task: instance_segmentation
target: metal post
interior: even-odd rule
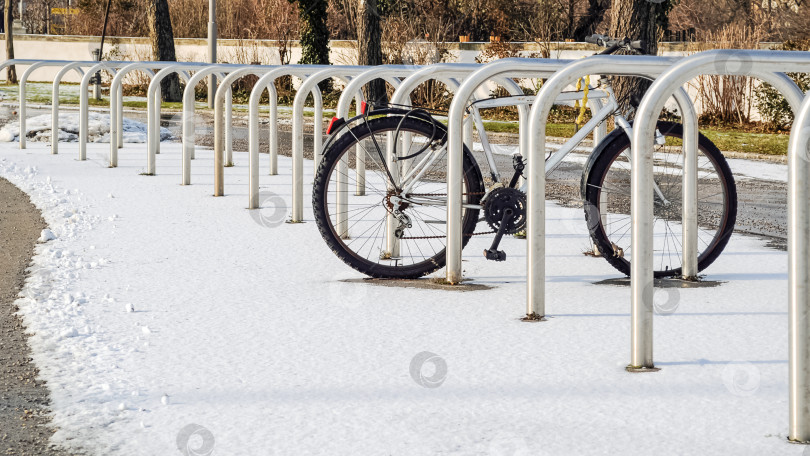
[[[47,61],[42,61],[30,65],[23,73],[19,81],[19,110],[18,108],[20,130],[19,141],[19,149],[26,149],[26,82],[31,73],[36,69],[43,66],[55,66],[68,63],[59,61],[56,65]]]
[[[810,110],[810,98],[806,98],[792,127],[788,155],[788,240],[789,332],[789,440],[796,442],[810,443],[810,210],[808,210],[808,182],[810,178]]]
[[[208,62],[212,64],[217,64],[217,35],[216,12],[216,0],[209,0],[209,11],[208,34]],[[208,81],[208,107],[212,110],[214,107],[214,99],[216,91],[216,75],[210,74]]]
[[[698,141],[699,134],[696,113],[682,114],[683,128],[683,163],[682,190],[683,194],[682,215],[682,243],[683,247],[682,260],[682,279],[687,280],[697,280],[698,269]],[[691,102],[688,107],[692,107]]]
[[[93,78],[94,84],[93,83],[94,93],[94,99],[101,100],[101,89],[100,85],[101,81],[101,77],[100,73],[96,73]],[[101,60],[101,49],[93,49],[92,53],[95,61],[100,62]]]

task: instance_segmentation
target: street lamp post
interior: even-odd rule
[[[216,48],[217,36],[216,13],[216,0],[209,0],[209,11],[208,34],[208,43],[209,47],[208,52],[209,62],[213,64],[217,64]],[[214,102],[216,83],[216,78],[213,74],[209,76],[208,83],[208,105],[212,110],[214,107]]]

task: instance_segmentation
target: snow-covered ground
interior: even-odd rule
[[[475,237],[465,251],[465,276],[491,289],[468,292],[380,286],[344,280],[362,277],[339,261],[320,239],[306,198],[306,224],[283,224],[290,199],[291,160],[280,157],[280,176],[267,176],[266,156],[261,157],[262,210],[247,211],[247,154],[235,153],[236,167],[226,169],[226,197],[213,198],[213,151],[200,149],[192,165],[193,186],[180,186],[180,145],[164,144],[157,158],[157,176],[139,176],[145,165],[144,145],[127,144],[119,153],[119,168],[107,168],[107,145],[89,144],[87,162],[76,161],[77,144],[64,144],[54,157],[44,143],[32,143],[27,150],[0,143],[0,174],[28,193],[43,213],[56,239],[38,245],[32,274],[18,303],[30,332],[35,360],[52,391],[55,441],[100,455],[168,455],[188,446],[201,454],[351,455],[783,454],[800,456],[806,448],[787,443],[788,401],[786,253],[767,249],[762,240],[735,235],[706,278],[725,282],[717,288],[659,290],[656,300],[675,311],[655,318],[657,373],[631,374],[623,370],[629,359],[629,289],[593,283],[618,275],[605,261],[580,254],[589,244],[581,211],[548,203],[547,322],[521,323],[525,302],[525,242],[509,237],[502,245],[509,255],[507,263],[486,262],[480,253],[492,238]],[[312,163],[306,162],[306,181],[311,182]]]

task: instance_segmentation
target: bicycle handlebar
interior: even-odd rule
[[[608,48],[611,52],[617,49],[622,48],[640,50],[644,49],[644,41],[640,40],[634,40],[632,41],[626,37],[622,39],[614,39],[605,35],[595,34],[585,38],[586,42]]]

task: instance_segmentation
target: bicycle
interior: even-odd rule
[[[374,278],[418,278],[445,266],[446,171],[447,128],[434,117],[440,111],[391,105],[361,109],[361,114],[347,120],[334,118],[330,124],[322,161],[316,173],[313,191],[313,208],[320,233],[335,254],[352,268]],[[587,158],[580,184],[585,218],[594,246],[603,258],[625,275],[630,274],[630,152],[631,122],[621,113],[610,80],[601,76],[596,87],[608,101],[575,135],[545,159],[548,176],[579,143],[611,115],[617,127],[599,143]],[[479,100],[471,102],[464,122],[475,121],[493,182],[486,186],[479,163],[465,145],[463,155],[463,246],[474,235],[495,234],[491,247],[483,252],[488,260],[505,261],[506,253],[497,249],[503,236],[523,231],[526,220],[526,183],[518,187],[526,161],[519,154],[513,157],[514,173],[505,185],[501,180],[478,110],[485,108],[530,103],[533,96]],[[655,277],[679,276],[681,258],[680,243],[682,154],[678,145],[683,136],[681,124],[659,121],[656,132],[655,169]],[[737,209],[736,186],[728,164],[719,149],[703,135],[699,136],[698,168],[699,271],[703,271],[722,253],[733,231]],[[619,50],[640,50],[643,43],[594,35],[587,40],[607,48],[598,54],[610,54]],[[475,232],[478,221],[486,221],[490,231]],[[350,193],[349,184],[354,182],[356,190]]]

